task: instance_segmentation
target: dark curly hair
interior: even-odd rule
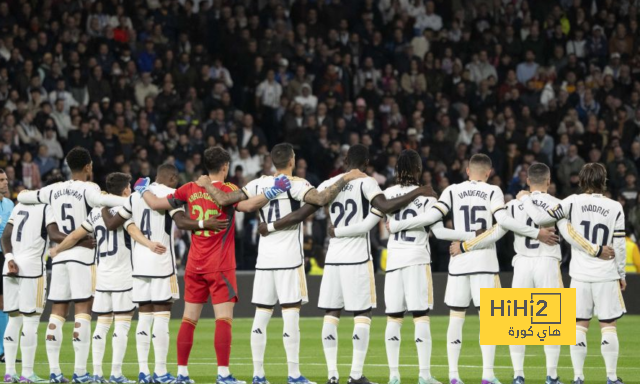
[[[403,186],[408,186],[419,185],[419,181],[415,176],[420,174],[422,170],[422,161],[420,156],[415,150],[403,150],[397,160],[396,168],[397,178],[397,183]]]
[[[131,175],[119,172],[113,172],[108,175],[106,179],[106,188],[108,193],[115,195],[120,196],[125,189],[130,183],[131,179]]]
[[[68,153],[66,157],[66,161],[69,167],[72,172],[79,172],[83,170],[86,166],[92,163],[90,152],[86,149],[82,147],[75,147]]]
[[[231,159],[229,153],[225,150],[219,147],[211,147],[204,151],[204,165],[209,173],[218,173],[222,168],[226,164],[230,163]]]

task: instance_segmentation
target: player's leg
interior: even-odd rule
[[[46,333],[46,347],[48,360],[50,368],[50,382],[63,382],[67,379],[62,374],[59,362],[60,351],[63,339],[63,327],[69,308],[69,303],[71,299],[71,293],[69,277],[67,267],[70,263],[52,265],[51,286],[49,293],[48,300],[53,303]]]
[[[273,308],[277,302],[277,295],[275,279],[275,271],[265,270],[256,270],[254,278],[254,282],[252,296],[252,304],[256,305],[256,310],[251,330],[251,347],[253,366],[253,383],[256,384],[266,382],[266,376],[264,368],[264,358],[267,341],[267,329],[273,312]]]
[[[177,379],[167,371],[167,357],[169,349],[170,339],[169,325],[170,321],[172,303],[179,298],[179,289],[176,274],[166,278],[157,278],[151,279],[151,300],[154,304],[152,339],[155,361],[153,379],[156,383],[173,382]]]
[[[385,344],[389,369],[389,384],[399,383],[401,377],[399,371],[399,361],[401,341],[401,331],[405,313],[407,309],[403,279],[403,269],[385,273],[384,294],[385,310],[387,317],[387,323],[385,331]]]
[[[538,261],[535,265],[534,274],[534,288],[563,288],[564,286],[560,269],[560,261],[551,257],[534,258],[534,260]],[[544,350],[546,359],[547,377],[547,384],[555,384],[559,383],[559,378],[557,370],[561,347],[560,345],[545,345]]]
[[[113,317],[112,292],[96,292],[92,307],[92,312],[98,315],[97,321],[92,338],[92,344],[93,382],[103,383],[108,381],[104,376],[102,365],[106,346],[107,336],[113,322]]]
[[[20,295],[20,309],[23,314],[23,326],[20,341],[20,345],[22,361],[22,374],[20,378],[20,382],[39,382],[44,381],[34,373],[35,354],[38,341],[38,327],[40,320],[40,316],[44,308],[45,303],[46,285],[46,274],[36,279],[20,279],[20,291],[26,293]]]
[[[8,311],[5,311],[4,300],[4,278],[0,283],[0,362],[5,362],[6,359],[4,345],[4,334],[6,329],[8,325],[9,318]],[[4,253],[0,251],[0,266],[4,266],[5,260]]]
[[[370,337],[371,317],[371,310],[376,307],[376,296],[374,275],[372,262],[370,261],[364,264],[349,266],[340,266],[340,278],[344,296],[345,310],[353,312],[354,320],[354,327],[352,337],[353,350],[352,363],[350,378],[350,383],[369,383],[368,379],[363,375],[363,369],[368,349]]]
[[[138,382],[143,383],[150,383],[152,379],[148,363],[150,347],[151,343],[152,331],[151,331],[154,319],[153,313],[154,307],[152,302],[151,287],[151,278],[145,278],[133,277],[132,301],[139,306],[138,317],[138,321],[136,329],[136,346],[139,369]]]
[[[470,280],[471,292],[474,304],[480,314],[480,288],[500,288],[501,286],[499,276],[496,274],[479,274],[477,275],[471,275]],[[496,345],[480,345],[483,359],[483,365],[482,384],[499,383],[498,379],[495,377],[494,368],[495,355]]]
[[[574,372],[574,383],[579,384],[584,383],[584,375],[583,368],[587,353],[587,333],[590,319],[593,315],[594,306],[591,288],[591,283],[580,282],[572,279],[570,287],[576,289],[576,344],[570,347],[570,352],[572,364]]]
[[[328,384],[334,384],[338,382],[339,378],[337,367],[338,339],[338,328],[341,310],[344,306],[344,302],[338,266],[330,265],[326,265],[324,271],[321,282],[318,304],[319,308],[325,310],[325,315],[323,321],[323,326],[321,335],[324,353],[327,365],[328,373]]]
[[[203,275],[194,273],[187,270],[184,275],[185,285],[185,306],[181,323],[177,338],[178,381],[183,382],[190,382],[188,367],[188,363],[193,344],[194,332],[201,314],[202,309],[209,296],[208,285]]]
[[[128,335],[131,327],[131,323],[135,308],[135,305],[132,300],[132,292],[130,290],[123,292],[116,292],[112,293],[112,300],[115,320],[114,325],[114,330],[112,338],[112,363],[110,381],[118,383],[124,383],[131,382],[122,374],[122,367],[128,343]]]
[[[233,309],[237,300],[237,286],[235,270],[217,273],[210,286],[210,292],[214,309],[214,313],[216,320],[216,326],[214,338],[214,347],[216,351],[216,356],[218,368],[217,384],[245,384],[245,382],[236,379],[231,373],[229,367],[231,349],[232,337]]]
[[[92,298],[74,302],[75,321],[73,333],[73,342],[75,357],[73,382],[90,382],[93,378],[87,371],[87,363],[91,348],[91,316]]]
[[[539,258],[533,258],[515,255],[512,262],[514,269],[513,278],[511,288],[534,288],[535,286],[534,280],[535,276],[532,269],[539,263]],[[514,371],[512,384],[523,384],[525,375],[524,372],[524,363],[526,347],[525,345],[511,345],[509,347],[512,364]]]
[[[414,335],[418,356],[419,366],[419,384],[440,384],[431,374],[430,368],[432,347],[432,338],[430,328],[430,319],[428,315],[430,310],[433,309],[433,288],[430,265],[426,265],[418,265],[406,268],[405,278],[403,278],[405,294],[408,310],[413,313],[413,319],[415,328]]]
[[[608,384],[617,384],[622,382],[617,376],[617,364],[619,352],[619,341],[616,326],[616,320],[622,317],[626,311],[619,284],[619,281],[609,281],[611,282],[592,283],[593,289],[593,295],[595,307],[595,311],[598,315],[601,333],[601,351],[605,364]]]
[[[299,366],[300,338],[300,311],[302,304],[308,303],[308,297],[304,265],[292,270],[284,270],[274,271],[274,281],[278,300],[282,306],[283,328],[283,343],[287,357],[288,367],[288,382],[291,384],[310,384],[311,382],[301,374]]]
[[[449,275],[448,278],[445,293],[445,304],[450,308],[450,315],[447,333],[447,351],[449,370],[449,379],[451,384],[462,383],[459,373],[458,365],[462,344],[462,331],[465,320],[466,310],[472,300],[470,284],[470,276],[455,276]]]
[[[5,373],[4,382],[17,382],[19,378],[15,370],[18,348],[18,341],[23,320],[23,318],[19,311],[19,299],[21,295],[20,284],[20,278],[14,277],[9,277],[5,276],[2,280],[3,288],[6,293],[4,297],[4,312],[9,315],[9,319],[3,339],[4,345],[4,351]],[[29,292],[23,292],[25,296]]]

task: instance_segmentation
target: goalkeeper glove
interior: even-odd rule
[[[147,178],[139,178],[134,185],[134,190],[138,192],[142,195],[148,190],[150,182],[150,178],[146,177]]]
[[[272,200],[276,198],[280,194],[289,191],[291,187],[291,183],[289,179],[284,175],[279,175],[281,176],[276,177],[274,181],[274,185],[265,191],[264,193],[268,200]]]

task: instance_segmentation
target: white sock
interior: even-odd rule
[[[584,380],[584,376],[583,369],[584,363],[587,353],[587,337],[586,339],[587,328],[580,326],[576,326],[576,345],[570,346],[570,351],[571,359],[574,371],[574,380],[580,379]]]
[[[103,376],[103,371],[102,366],[104,354],[105,352],[107,335],[112,324],[114,318],[105,316],[99,316],[97,322],[93,335],[92,346],[93,375]]]
[[[390,381],[393,377],[400,379],[399,366],[399,360],[401,340],[401,331],[403,320],[403,318],[387,317],[387,323],[385,333],[385,341],[389,370],[389,375]]]
[[[73,335],[73,343],[75,354],[74,374],[75,373],[80,376],[87,373],[87,363],[91,347],[91,316],[88,314],[83,313],[75,315],[75,323]]]
[[[328,378],[333,378],[331,377],[339,378],[337,367],[338,336],[337,329],[340,319],[336,317],[328,315],[324,317],[322,332],[322,340],[324,352],[328,370]]]
[[[354,329],[352,337],[353,351],[352,366],[350,376],[356,380],[362,377],[364,364],[368,350],[371,320],[369,317],[363,316],[356,316],[354,319]]]
[[[415,330],[415,341],[418,354],[419,368],[419,376],[426,380],[431,378],[430,367],[432,348],[432,340],[430,328],[430,318],[427,316],[414,318]]]
[[[136,333],[136,341],[137,355],[139,366],[139,372],[149,375],[150,373],[148,363],[148,359],[151,341],[151,335],[152,337],[151,329],[154,319],[153,313],[149,312],[139,312]]]
[[[16,362],[21,328],[23,321],[23,317],[19,314],[16,316],[9,316],[8,322],[4,334],[4,341],[3,339],[6,367],[5,374],[16,375]]]
[[[46,339],[46,347],[49,365],[50,367],[50,372],[57,375],[61,374],[61,371],[59,363],[59,358],[63,335],[62,330],[65,320],[64,318],[56,315],[51,315],[47,326]]]
[[[524,377],[524,362],[526,345],[512,345],[509,346],[512,363],[514,371],[514,378],[520,377]]]
[[[604,358],[607,376],[610,380],[617,380],[617,363],[619,351],[619,342],[615,325],[601,328],[602,337],[601,340],[601,352]]]
[[[178,375],[181,375],[187,377],[189,376],[188,366],[184,366],[178,365]]]
[[[38,328],[40,321],[40,316],[27,316],[23,318],[23,325],[22,336],[20,341],[20,345],[22,360],[22,376],[29,378],[34,372],[35,355],[38,342]]]
[[[162,312],[154,312],[153,337],[152,337],[155,359],[154,373],[161,376],[167,373],[166,364],[170,338],[169,335],[169,331],[170,311],[164,311]]]
[[[122,365],[126,352],[128,341],[128,335],[131,325],[131,321],[132,317],[127,315],[115,315],[115,323],[114,332],[112,338],[112,362],[111,375],[117,378],[122,376]]]
[[[288,376],[294,378],[299,378],[301,375],[299,367],[300,334],[299,319],[300,319],[299,308],[285,308],[282,310],[283,324],[283,342],[287,358],[288,366]]]
[[[494,368],[495,353],[496,347],[495,345],[481,345],[481,350],[483,361],[483,372],[482,379],[492,379],[495,377]]]
[[[267,328],[272,315],[273,310],[265,308],[257,308],[254,318],[251,334],[251,343],[252,357],[254,369],[254,374],[252,376],[265,377],[264,364],[264,357],[267,341]]]
[[[561,346],[559,345],[550,345],[548,346],[544,346],[544,350],[546,358],[547,375],[553,379],[558,378],[557,367],[560,354]]]
[[[218,369],[218,375],[223,377],[227,377],[231,374],[230,373],[229,367],[225,367],[219,366]]]
[[[450,319],[447,334],[447,350],[449,370],[449,376],[450,380],[456,379],[460,379],[458,371],[458,363],[462,345],[462,330],[465,319],[465,312],[457,311],[450,311]]]

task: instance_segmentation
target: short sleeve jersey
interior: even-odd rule
[[[556,218],[567,218],[574,228],[593,244],[612,246],[614,237],[625,238],[625,216],[621,204],[600,194],[579,194],[569,196],[548,212]],[[620,276],[617,269],[616,259],[606,260],[590,256],[581,249],[572,247],[572,254],[569,271],[571,278],[579,281],[588,282],[601,282],[618,280]]]
[[[186,267],[188,271],[200,274],[232,270],[236,269],[235,252],[235,212],[234,208],[237,204],[224,207],[214,201],[204,188],[200,187],[195,183],[191,182],[184,185],[168,196],[169,202],[175,207],[185,206],[190,218],[197,221],[212,218],[229,221],[227,228],[221,231],[201,230],[191,232],[191,246],[189,250],[188,261]],[[239,190],[234,184],[216,181],[212,185],[226,193]]]
[[[415,265],[427,264],[431,263],[429,241],[429,233],[428,228],[422,227],[398,232],[389,236],[387,247],[388,251],[386,272],[390,272],[402,268]],[[392,219],[400,221],[414,217],[425,212],[434,205],[437,199],[419,196],[406,206],[395,213],[387,215],[388,219]],[[404,186],[396,185],[385,190],[384,194],[388,200],[403,196],[417,188],[417,186]]]
[[[444,190],[435,206],[445,216],[451,211],[454,229],[458,231],[473,232],[480,229],[490,229],[493,224],[493,214],[499,210],[506,209],[502,190],[498,187],[479,181],[467,181],[462,183],[451,185]],[[449,275],[464,275],[478,273],[499,273],[499,267],[495,245],[493,244],[483,249],[475,250],[460,255],[450,259],[449,268]]]
[[[160,256],[146,247],[134,241],[133,246],[133,277],[140,277],[163,278],[174,275],[176,271],[173,236],[174,227],[172,216],[178,210],[166,211],[157,211],[150,208],[138,192],[131,195],[123,207],[118,211],[119,215],[126,219],[125,228],[134,223],[148,239],[163,244],[168,250]],[[173,193],[174,189],[158,183],[152,183],[147,193],[152,193],[159,197],[165,197]]]
[[[562,259],[560,245],[549,246],[534,239],[514,233],[514,248],[516,255],[530,257],[551,257],[559,261]],[[528,215],[524,209],[523,205],[518,199],[513,199],[507,205],[507,212],[517,221],[532,227],[538,227]],[[531,193],[531,198],[533,203],[545,211],[557,205],[560,200],[546,193],[536,191]]]
[[[106,292],[129,291],[132,287],[132,263],[131,240],[127,232],[121,227],[115,230],[109,231],[104,222],[101,208],[93,208],[87,219],[82,223],[82,227],[89,233],[93,234],[97,243],[95,251],[98,266],[97,269],[97,279],[96,290]],[[115,214],[119,211],[120,207],[115,207],[110,209],[111,215]]]
[[[13,225],[11,237],[12,252],[19,271],[18,276],[25,278],[33,278],[42,276],[45,268],[45,255],[48,245],[48,236],[46,227],[51,224],[55,223],[55,219],[51,207],[44,204],[27,205],[18,203],[14,209],[7,223]],[[7,274],[6,262],[3,271],[3,275]]]
[[[302,222],[291,227],[276,231],[260,239],[256,269],[260,270],[291,269],[299,267],[304,262]],[[261,221],[268,223],[272,223],[285,216],[297,210],[304,205],[304,197],[314,187],[304,179],[290,176],[291,188],[287,193],[282,193],[259,210]],[[248,197],[253,197],[263,193],[267,189],[274,185],[274,176],[262,176],[246,185],[243,190]]]
[[[382,218],[383,214],[371,206],[371,201],[382,192],[376,181],[369,177],[354,180],[346,184],[329,206],[330,219],[335,228],[344,227],[362,222],[369,214],[374,214]],[[365,263],[371,259],[370,234],[366,233],[359,236],[338,238],[331,238],[325,261],[325,265],[349,265]],[[318,188],[321,193],[345,175],[340,174],[322,183]]]

